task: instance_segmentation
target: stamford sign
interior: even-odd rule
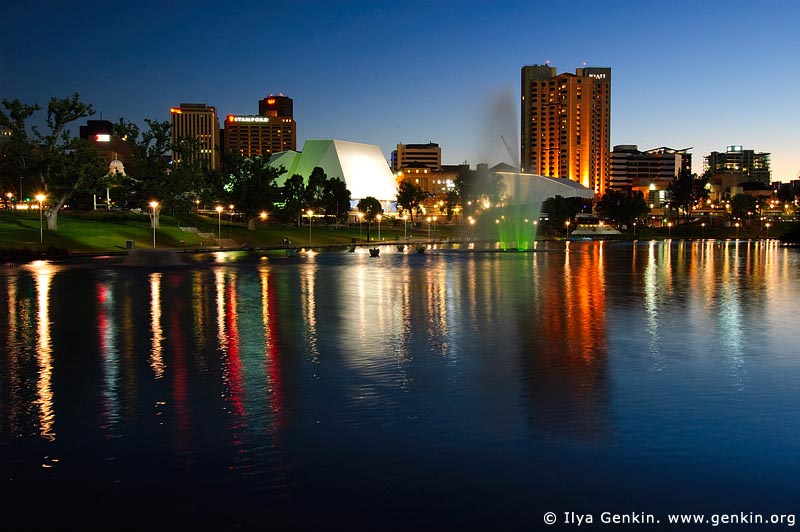
[[[269,123],[269,117],[259,116],[244,116],[228,115],[228,122],[235,123]]]

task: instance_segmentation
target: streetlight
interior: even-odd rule
[[[735,225],[737,233],[737,240],[739,237],[739,231],[740,223],[738,222],[736,222]]]
[[[407,225],[408,215],[406,214],[403,215],[404,223],[404,240],[407,240]]]
[[[668,222],[667,227],[668,225],[668,238],[672,239],[671,238],[671,232],[672,222]]]
[[[215,207],[215,209],[218,214],[218,239],[219,247],[222,248],[221,233],[221,214],[223,210],[224,210],[222,206],[219,205]]]
[[[470,230],[470,239],[473,240],[474,240],[474,229],[475,219],[470,216],[469,218]]]
[[[431,239],[431,221],[433,219],[429,216],[427,219],[429,226],[428,236],[429,242]]]
[[[702,222],[701,225],[701,239],[704,239],[704,232],[705,222]]]
[[[433,216],[432,218],[434,227],[435,227],[435,223],[437,219],[437,216]],[[433,231],[435,234],[435,229]],[[435,239],[434,240],[435,242]]]
[[[233,222],[233,218],[235,206],[232,204],[229,205],[231,219],[231,223]]]
[[[378,241],[382,240],[381,239],[380,231],[381,225],[382,215],[377,213],[376,218],[378,222]]]
[[[153,239],[153,248],[157,247],[156,246],[156,209],[159,205],[157,201],[152,201],[148,204],[152,209],[152,217]]]
[[[42,204],[46,196],[42,194],[37,194],[35,198],[39,203],[40,225],[40,245],[43,244],[43,221],[42,208]]]
[[[768,240],[769,238],[769,232],[770,222],[768,222],[765,224],[766,230],[766,236]]]
[[[633,236],[635,240],[636,238],[636,227],[637,223],[635,222],[633,222]]]
[[[266,221],[267,217],[267,213],[264,211],[263,210],[260,214],[260,218],[261,218],[263,224]]]
[[[309,220],[309,247],[311,247],[311,238],[312,220],[313,210],[308,209],[307,213]]]
[[[362,225],[361,225],[363,220],[364,214],[363,212],[358,212],[357,214],[359,221],[359,240],[363,239],[362,238]]]
[[[569,230],[570,222],[568,219],[565,223],[566,231],[568,237],[569,235]]]

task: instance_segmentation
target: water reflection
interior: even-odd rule
[[[150,290],[151,347],[150,364],[156,379],[162,378],[164,374],[165,366],[162,350],[162,345],[164,338],[161,322],[162,305],[161,298],[161,273],[155,272],[149,275]]]
[[[52,347],[50,334],[49,295],[54,269],[47,262],[39,261],[33,265],[36,273],[38,333],[37,352],[37,362],[39,370],[37,388],[40,434],[43,438],[53,441],[56,437],[54,430],[55,419],[53,386],[52,379],[53,368]]]
[[[597,488],[599,482],[572,465],[577,456],[600,456],[599,471],[622,471],[644,455],[664,470],[717,453],[731,463],[770,459],[771,454],[713,445],[723,429],[737,430],[740,418],[756,423],[766,411],[783,433],[762,432],[753,449],[763,444],[772,451],[795,437],[789,411],[800,364],[794,355],[798,254],[769,242],[670,242],[549,244],[532,253],[473,252],[388,253],[376,260],[363,255],[324,253],[282,261],[215,254],[187,268],[160,272],[58,267],[46,263],[0,273],[1,317],[8,325],[0,366],[0,440],[39,466],[43,448],[68,451],[82,478],[112,478],[148,494],[154,477],[168,489],[199,483],[203,503],[229,490],[232,499],[242,495],[241,479],[273,509],[280,507],[273,494],[317,505],[333,492],[374,503],[384,485],[412,500],[424,478],[463,501],[471,496],[469,478],[484,485],[500,485],[509,478],[527,494],[542,489],[539,471]],[[748,432],[740,430],[731,441],[748,440]],[[64,462],[47,473],[62,474]],[[38,477],[22,472],[34,486]]]
[[[97,302],[97,331],[99,348],[103,373],[102,395],[104,408],[101,414],[104,428],[110,429],[119,421],[118,383],[119,379],[119,361],[117,329],[117,321],[114,316],[115,302],[114,292],[115,284],[113,274],[110,279],[98,280],[96,284]]]

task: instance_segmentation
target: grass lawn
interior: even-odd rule
[[[40,220],[37,212],[16,212],[2,211],[0,215],[0,254],[37,253],[41,251],[52,254],[115,252],[126,251],[126,241],[133,241],[136,248],[148,248],[153,246],[153,234],[148,215],[114,211],[66,212],[59,213],[57,232],[48,231],[44,220],[43,242],[40,246]],[[258,224],[255,231],[248,231],[246,224],[214,216],[181,215],[180,219],[162,214],[160,218],[160,226],[156,231],[156,246],[162,248],[212,248],[218,246],[217,235],[221,236],[224,247],[252,247],[259,248],[283,245],[283,239],[288,238],[294,246],[309,246],[309,225]],[[367,224],[345,226],[319,225],[315,222],[311,229],[311,242],[312,246],[345,245],[354,241],[367,242]],[[401,240],[405,237],[402,221],[393,226],[389,223],[381,223],[380,236],[381,241]],[[458,231],[457,227],[438,227],[434,235],[436,239],[452,238]],[[408,238],[427,239],[427,227],[413,228],[409,223]],[[378,226],[373,222],[370,226],[370,239],[375,242],[378,237]],[[193,229],[183,231],[180,226]]]

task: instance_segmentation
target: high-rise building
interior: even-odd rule
[[[728,146],[725,152],[714,152],[704,157],[704,168],[712,182],[717,181],[724,176],[729,176],[731,181],[736,181],[735,186],[745,182],[759,182],[768,184],[771,182],[770,153],[758,152],[742,149],[742,146]]]
[[[570,179],[594,190],[595,194],[603,195],[609,187],[610,171],[609,153],[610,147],[611,68],[579,67],[575,74],[565,73],[557,74],[556,68],[548,65],[528,65],[521,69],[521,171],[546,176]]]
[[[269,155],[289,150],[296,150],[296,124],[293,118],[293,103],[292,99],[282,95],[275,96],[271,95],[259,101],[259,115],[227,115],[224,126],[224,145],[226,151],[249,157],[257,155]]]
[[[392,152],[391,159],[391,167],[394,172],[411,164],[421,164],[433,171],[437,171],[441,170],[441,149],[437,143],[428,143],[426,144],[398,144],[396,150]]]
[[[202,104],[181,103],[179,108],[171,108],[172,138],[174,143],[183,138],[194,139],[198,142],[197,158],[209,169],[218,169],[220,162],[219,152],[220,146],[220,132],[219,123],[215,107]],[[179,154],[173,154],[174,163],[180,164],[181,159]]]

